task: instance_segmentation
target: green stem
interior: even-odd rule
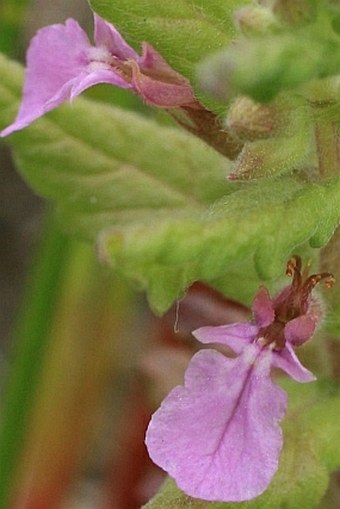
[[[16,469],[24,441],[26,428],[30,411],[36,390],[43,358],[50,338],[49,327],[55,303],[58,298],[59,285],[64,268],[68,250],[68,243],[50,219],[47,224],[46,235],[38,252],[37,258],[29,279],[21,313],[15,332],[13,357],[10,364],[7,382],[4,393],[4,401],[2,407],[2,421],[0,425],[0,509],[8,509],[16,474]]]
[[[340,250],[340,227],[338,227],[329,242],[320,252],[320,270],[324,272],[330,272],[334,275],[336,282],[335,288],[322,292],[327,303],[327,308],[328,320],[326,324],[326,329],[327,335],[322,343],[320,341],[320,356],[323,360],[325,374],[333,378],[334,381],[340,383],[340,375],[339,366],[340,354],[339,341],[335,338],[339,336],[340,328],[340,321],[338,317],[338,312],[340,304],[340,260],[339,256]],[[319,163],[319,173],[321,178],[325,178],[339,175],[340,169],[339,138],[339,132],[336,124],[329,120],[316,122],[316,144]]]
[[[338,175],[340,170],[338,147],[338,133],[337,126],[331,122],[322,122],[322,121],[316,124],[315,135],[317,151],[319,163],[319,173],[321,178],[325,178]]]
[[[336,281],[335,285],[332,289],[323,291],[323,296],[327,303],[327,320],[325,327],[327,334],[327,347],[325,360],[330,374],[335,381],[340,383],[340,344],[339,340],[340,332],[340,320],[339,316],[340,298],[340,237],[340,227],[338,227],[327,245],[320,251],[320,267],[321,271],[332,272]]]

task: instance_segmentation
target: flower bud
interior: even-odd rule
[[[237,10],[234,14],[234,20],[236,24],[243,34],[248,35],[252,35],[261,34],[272,30],[278,27],[277,21],[271,10],[267,8],[260,6],[250,6]]]
[[[311,125],[308,112],[303,101],[296,99],[296,101],[292,101],[284,107],[284,101],[268,106],[269,110],[276,107],[277,114],[271,134],[265,139],[248,139],[236,161],[234,171],[228,176],[229,180],[247,180],[267,176],[274,176],[282,174],[292,170],[301,168],[307,159],[311,149]]]
[[[268,138],[276,134],[279,128],[279,113],[277,108],[272,105],[258,103],[246,96],[242,96],[237,98],[231,106],[226,121],[227,126],[241,141],[252,141],[260,139]]]

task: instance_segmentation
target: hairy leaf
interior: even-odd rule
[[[83,237],[93,239],[105,227],[117,224],[121,225],[142,220],[159,219],[169,215],[173,217],[190,214],[194,211],[203,211],[207,205],[231,190],[231,186],[224,179],[229,162],[196,138],[176,128],[161,126],[156,122],[137,114],[91,101],[77,99],[72,106],[67,104],[41,119],[28,128],[7,138],[14,148],[14,155],[23,174],[37,192],[61,205],[62,215],[72,217],[65,220],[71,231]],[[4,127],[14,117],[20,95],[21,71],[19,66],[2,57],[0,61],[0,127]]]
[[[239,186],[225,182],[228,161],[195,138],[175,128],[163,127],[139,115],[89,101],[77,100],[72,107],[66,105],[36,122],[29,128],[10,137],[15,157],[24,176],[37,192],[56,203],[61,223],[72,234],[98,242],[100,256],[117,271],[147,290],[151,305],[159,312],[165,311],[193,280],[218,281],[221,288],[231,268],[243,285],[248,276],[242,272],[243,260],[254,258],[259,279],[270,279],[283,275],[287,255],[309,241],[314,248],[326,243],[339,221],[340,181],[335,179],[319,184],[300,183],[288,178],[249,183]],[[21,76],[20,67],[0,58],[0,128],[13,118],[19,92]]]
[[[100,248],[103,257],[114,265],[116,270],[121,271],[140,282],[143,286],[148,288],[151,303],[160,310],[166,309],[184,287],[194,280],[211,281],[218,278],[227,277],[230,266],[253,255],[259,277],[266,279],[276,278],[283,274],[286,260],[292,251],[309,240],[313,247],[319,247],[326,243],[339,221],[340,180],[336,179],[324,184],[300,184],[288,179],[279,179],[258,184],[251,183],[224,198],[204,211],[192,211],[191,217],[172,218],[168,217],[152,223],[146,222],[135,223],[122,227],[114,227],[102,233],[100,239]],[[168,287],[167,295],[168,301],[163,294],[170,280],[174,283]],[[159,288],[164,290],[160,296]]]

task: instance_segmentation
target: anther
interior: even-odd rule
[[[290,277],[292,277],[296,272],[300,273],[301,271],[302,264],[301,257],[297,255],[294,255],[293,257],[288,260],[286,268],[286,275]]]
[[[302,290],[302,297],[303,299],[307,299],[314,287],[322,281],[324,281],[324,283],[327,288],[331,288],[334,284],[335,280],[334,276],[330,273],[321,273],[319,274],[314,274],[308,277],[306,281],[304,283]]]

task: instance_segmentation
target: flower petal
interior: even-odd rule
[[[142,72],[148,75],[154,79],[157,79],[171,83],[188,87],[190,87],[190,83],[188,79],[173,69],[164,59],[151,45],[147,43],[142,43],[142,55],[139,62],[140,66]]]
[[[169,108],[186,106],[202,108],[194,97],[192,88],[189,81],[183,76],[175,71],[159,54],[153,47],[144,42],[142,56],[138,62],[130,60],[129,63],[132,73],[132,81],[137,91],[147,103],[158,107]]]
[[[275,315],[273,304],[272,300],[266,287],[261,286],[258,291],[253,301],[252,308],[254,316],[255,322],[259,327],[265,327],[269,325],[273,322]]]
[[[284,330],[285,339],[294,346],[299,346],[311,338],[314,333],[318,320],[318,316],[311,314],[305,314],[294,319],[288,322]]]
[[[227,345],[237,354],[241,353],[247,345],[254,340],[258,332],[258,326],[248,323],[237,323],[235,324],[216,326],[208,326],[202,327],[192,332],[196,339],[205,344],[210,343],[217,343]]]
[[[282,445],[282,434],[278,423],[283,417],[286,407],[286,395],[281,389],[274,385],[269,376],[270,364],[272,354],[269,350],[261,352],[257,345],[248,345],[243,355],[233,360],[227,358],[218,352],[211,350],[200,351],[193,357],[186,374],[184,387],[176,387],[163,402],[160,408],[153,416],[146,435],[146,442],[151,458],[174,478],[181,489],[190,496],[213,501],[238,501],[247,500],[257,496],[267,488],[278,466],[278,460]]]
[[[1,136],[5,136],[15,131],[25,127],[45,113],[51,110],[69,98],[74,80],[85,71],[88,64],[87,52],[90,47],[90,43],[86,34],[75,20],[69,18],[64,25],[60,24],[52,25],[41,29],[32,40],[27,53],[27,66],[22,103],[15,122],[0,133]]]
[[[122,78],[113,70],[98,69],[93,71],[89,73],[84,73],[77,78],[72,83],[71,91],[69,96],[71,101],[80,94],[87,89],[95,85],[104,83],[109,84],[120,87],[121,88],[130,89],[133,87]]]
[[[94,14],[94,39],[96,46],[101,46],[106,48],[110,51],[112,55],[117,57],[122,60],[125,60],[130,58],[138,61],[140,58],[133,48],[130,47],[123,38],[113,25],[106,21],[96,14]]]
[[[316,380],[315,376],[301,364],[292,347],[287,341],[286,344],[282,351],[278,352],[273,352],[272,366],[279,368],[283,370],[295,380],[299,382],[304,383],[310,382]]]

